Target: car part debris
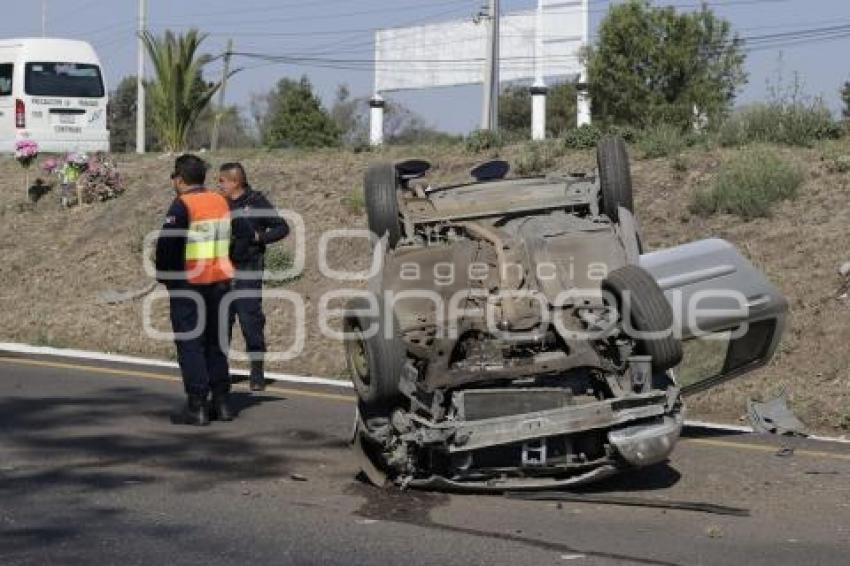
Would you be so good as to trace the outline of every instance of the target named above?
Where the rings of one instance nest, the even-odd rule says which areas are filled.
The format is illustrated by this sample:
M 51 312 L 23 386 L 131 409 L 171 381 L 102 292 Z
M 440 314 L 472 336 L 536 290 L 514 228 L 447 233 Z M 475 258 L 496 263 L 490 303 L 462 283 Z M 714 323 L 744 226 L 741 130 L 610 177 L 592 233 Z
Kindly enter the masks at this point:
M 784 436 L 796 436 L 805 437 L 809 436 L 804 424 L 795 416 L 788 406 L 787 390 L 783 389 L 776 398 L 763 402 L 759 402 L 749 399 L 747 405 L 747 412 L 749 420 L 755 432 L 774 434 Z
M 787 300 L 728 242 L 712 239 L 649 253 L 643 250 L 625 142 L 607 137 L 598 147 L 596 172 L 508 179 L 509 164 L 491 161 L 472 172 L 477 181 L 435 188 L 423 176 L 429 170 L 425 161 L 371 164 L 366 174 L 364 190 L 368 223 L 377 243 L 373 253 L 384 260 L 368 281 L 368 292 L 349 299 L 343 318 L 346 360 L 357 396 L 357 414 L 352 445 L 363 473 L 375 485 L 467 492 L 555 489 L 595 482 L 616 473 L 665 461 L 682 432 L 683 396 L 747 373 L 769 362 L 783 334 Z M 726 337 L 728 344 L 717 370 L 696 380 L 683 370 L 681 384 L 677 375 L 684 343 L 706 333 Z
M 691 511 L 712 514 L 745 517 L 751 516 L 748 509 L 714 504 L 710 503 L 641 498 L 628 496 L 616 496 L 559 492 L 533 493 L 510 491 L 503 495 L 508 498 L 535 501 L 550 501 L 584 503 L 625 506 L 644 507 Z

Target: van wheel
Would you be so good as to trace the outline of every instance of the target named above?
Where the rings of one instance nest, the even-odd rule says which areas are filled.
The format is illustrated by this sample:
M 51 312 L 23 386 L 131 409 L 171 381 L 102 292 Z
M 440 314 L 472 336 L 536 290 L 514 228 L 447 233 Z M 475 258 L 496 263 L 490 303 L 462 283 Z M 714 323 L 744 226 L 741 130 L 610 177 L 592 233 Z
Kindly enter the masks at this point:
M 370 166 L 366 172 L 364 190 L 369 229 L 380 239 L 387 233 L 389 247 L 393 249 L 401 238 L 401 226 L 398 200 L 399 180 L 395 166 L 388 162 L 382 162 Z
M 601 139 L 597 146 L 597 164 L 599 173 L 600 193 L 600 210 L 614 222 L 618 221 L 618 208 L 622 206 L 632 212 L 634 211 L 633 192 L 629 160 L 625 141 L 620 137 L 612 136 Z
M 346 362 L 358 397 L 365 407 L 372 410 L 381 411 L 391 408 L 400 398 L 399 385 L 400 377 L 406 357 L 406 351 L 399 333 L 398 319 L 393 315 L 393 326 L 388 337 L 385 331 L 383 316 L 373 317 L 366 313 L 357 311 L 367 311 L 370 307 L 369 301 L 362 297 L 349 300 L 343 326 L 346 333 L 345 348 Z M 377 332 L 369 332 L 370 328 L 377 328 Z
M 666 333 L 662 336 L 645 339 L 637 339 L 638 353 L 651 356 L 653 371 L 665 371 L 679 365 L 683 356 L 682 343 L 672 334 L 673 314 L 671 307 L 654 278 L 646 270 L 634 265 L 627 265 L 610 273 L 602 284 L 602 289 L 610 293 L 616 301 L 621 316 L 629 316 L 632 328 L 640 332 Z

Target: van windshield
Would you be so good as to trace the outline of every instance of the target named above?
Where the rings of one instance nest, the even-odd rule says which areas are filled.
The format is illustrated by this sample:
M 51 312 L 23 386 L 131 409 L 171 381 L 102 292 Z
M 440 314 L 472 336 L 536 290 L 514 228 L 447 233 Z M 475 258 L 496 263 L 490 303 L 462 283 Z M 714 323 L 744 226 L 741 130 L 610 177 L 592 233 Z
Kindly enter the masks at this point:
M 11 64 L 0 64 L 0 96 L 10 96 L 12 93 L 13 65 Z
M 28 95 L 35 96 L 45 96 L 83 98 L 100 98 L 104 96 L 104 88 L 100 69 L 97 65 L 73 63 L 58 63 L 42 62 L 26 64 L 25 81 L 25 90 Z

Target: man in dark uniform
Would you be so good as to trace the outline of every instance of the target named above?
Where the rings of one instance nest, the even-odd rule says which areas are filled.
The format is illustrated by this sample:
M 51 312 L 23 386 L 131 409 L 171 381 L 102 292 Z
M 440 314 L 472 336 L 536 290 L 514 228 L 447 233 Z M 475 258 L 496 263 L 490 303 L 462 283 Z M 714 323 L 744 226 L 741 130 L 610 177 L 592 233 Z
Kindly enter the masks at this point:
M 289 233 L 288 225 L 264 195 L 250 186 L 243 166 L 238 163 L 226 163 L 220 167 L 219 186 L 230 203 L 232 214 L 232 240 L 230 257 L 236 269 L 236 275 L 232 286 L 235 291 L 246 291 L 250 295 L 234 298 L 230 313 L 230 332 L 237 316 L 245 339 L 247 352 L 251 362 L 250 387 L 253 392 L 265 389 L 264 356 L 266 349 L 264 334 L 265 318 L 262 308 L 262 293 L 265 246 L 284 239 Z
M 168 211 L 156 245 L 156 259 L 157 279 L 166 285 L 170 296 L 170 313 L 180 367 L 188 400 L 182 412 L 174 418 L 176 423 L 207 426 L 211 418 L 229 422 L 233 417 L 228 401 L 230 386 L 229 369 L 220 314 L 222 300 L 229 290 L 234 271 L 229 255 L 231 225 L 229 205 L 222 196 L 205 188 L 206 164 L 193 154 L 177 157 L 171 178 L 176 197 Z

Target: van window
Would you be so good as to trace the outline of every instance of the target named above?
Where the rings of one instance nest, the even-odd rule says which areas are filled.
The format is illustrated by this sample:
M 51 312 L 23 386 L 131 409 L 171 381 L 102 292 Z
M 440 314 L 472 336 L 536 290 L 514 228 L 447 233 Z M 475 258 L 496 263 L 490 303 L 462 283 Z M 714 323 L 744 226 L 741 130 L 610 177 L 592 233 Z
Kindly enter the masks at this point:
M 98 65 L 73 63 L 58 63 L 44 62 L 42 63 L 27 63 L 25 69 L 25 90 L 28 95 L 37 96 L 69 97 L 78 98 L 100 98 L 104 96 L 104 88 L 100 70 Z
M 0 96 L 10 96 L 12 93 L 12 83 L 14 66 L 11 64 L 0 64 Z

